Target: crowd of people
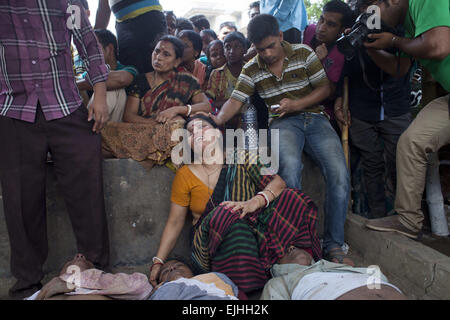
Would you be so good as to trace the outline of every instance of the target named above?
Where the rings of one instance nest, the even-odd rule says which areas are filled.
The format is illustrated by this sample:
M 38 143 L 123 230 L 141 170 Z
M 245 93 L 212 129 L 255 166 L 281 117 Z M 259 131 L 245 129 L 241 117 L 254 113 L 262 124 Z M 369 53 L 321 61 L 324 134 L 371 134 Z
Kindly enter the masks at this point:
M 11 272 L 17 281 L 8 293 L 14 298 L 48 299 L 90 295 L 90 299 L 246 299 L 247 295 L 263 289 L 262 299 L 405 299 L 404 295 L 383 276 L 377 291 L 366 288 L 370 274 L 366 268 L 357 268 L 344 250 L 344 227 L 351 197 L 367 197 L 367 229 L 395 232 L 417 240 L 424 221 L 421 205 L 426 176 L 427 155 L 450 143 L 450 18 L 448 0 L 330 0 L 325 4 L 317 24 L 308 24 L 304 1 L 264 0 L 251 2 L 247 13 L 250 19 L 244 36 L 234 21 L 225 21 L 214 31 L 206 16 L 178 17 L 171 11 L 164 11 L 158 0 L 99 0 L 94 28 L 89 24 L 89 7 L 86 0 L 27 2 L 28 11 L 23 11 L 15 1 L 7 1 L 0 13 L 0 174 L 6 223 L 11 247 Z M 165 227 L 146 282 L 140 275 L 110 274 L 109 243 L 103 190 L 102 163 L 105 157 L 131 158 L 147 166 L 164 165 L 176 170 Z M 51 157 L 73 227 L 79 253 L 71 263 L 82 269 L 85 280 L 105 285 L 92 293 L 87 285 L 67 290 L 68 272 L 66 265 L 59 276 L 42 288 L 43 265 L 47 257 L 45 175 L 48 152 Z M 232 157 L 244 160 L 230 163 L 224 130 L 243 128 L 242 118 L 250 104 L 257 109 L 257 127 L 278 131 L 278 171 L 271 170 L 246 148 L 233 150 Z M 323 240 L 317 230 L 318 207 L 302 190 L 303 153 L 312 159 L 323 175 L 325 186 Z M 433 77 L 433 90 L 427 105 L 413 119 L 411 97 L 411 80 L 419 67 Z M 189 214 L 192 218 L 190 262 L 173 261 L 170 256 Z M 356 18 L 375 5 L 379 7 L 382 29 L 366 35 L 354 34 Z M 176 129 L 185 129 L 192 159 L 201 160 L 180 165 L 171 161 L 171 151 L 179 142 L 171 138 Z M 340 137 L 347 129 L 350 137 L 350 167 Z M 340 45 L 352 35 L 361 39 L 352 43 L 351 54 Z M 116 22 L 116 36 L 106 29 L 112 12 Z M 75 20 L 70 5 L 82 8 Z M 362 193 L 354 193 L 357 182 Z

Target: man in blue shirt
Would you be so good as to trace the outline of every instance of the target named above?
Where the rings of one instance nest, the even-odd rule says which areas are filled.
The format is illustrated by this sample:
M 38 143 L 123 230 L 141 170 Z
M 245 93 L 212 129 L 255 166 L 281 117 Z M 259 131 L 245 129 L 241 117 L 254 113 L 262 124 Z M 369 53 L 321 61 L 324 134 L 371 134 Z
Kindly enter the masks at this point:
M 260 0 L 260 14 L 269 14 L 273 16 L 277 19 L 280 29 L 283 33 L 283 39 L 291 43 L 301 43 L 302 37 L 302 33 L 305 29 L 307 25 L 307 17 L 306 8 L 303 0 Z

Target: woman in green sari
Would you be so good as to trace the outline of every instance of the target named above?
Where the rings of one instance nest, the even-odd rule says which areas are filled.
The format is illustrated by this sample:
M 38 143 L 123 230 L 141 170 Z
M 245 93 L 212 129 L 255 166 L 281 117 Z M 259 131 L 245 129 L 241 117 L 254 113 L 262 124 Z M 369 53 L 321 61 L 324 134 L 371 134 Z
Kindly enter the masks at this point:
M 171 207 L 157 254 L 153 259 L 150 281 L 156 283 L 161 263 L 169 256 L 183 227 L 187 215 L 190 210 L 193 216 L 192 243 L 192 261 L 196 273 L 219 272 L 226 274 L 239 288 L 245 292 L 261 289 L 269 278 L 269 268 L 286 254 L 291 246 L 301 248 L 309 252 L 316 260 L 321 258 L 321 249 L 316 228 L 317 208 L 309 198 L 298 190 L 287 188 L 283 180 L 257 161 L 256 155 L 245 153 L 237 164 L 225 165 L 221 134 L 211 119 L 201 114 L 188 119 L 185 126 L 189 133 L 189 143 L 196 156 L 204 160 L 199 163 L 186 165 L 178 170 L 172 186 Z M 209 152 L 211 156 L 204 157 Z

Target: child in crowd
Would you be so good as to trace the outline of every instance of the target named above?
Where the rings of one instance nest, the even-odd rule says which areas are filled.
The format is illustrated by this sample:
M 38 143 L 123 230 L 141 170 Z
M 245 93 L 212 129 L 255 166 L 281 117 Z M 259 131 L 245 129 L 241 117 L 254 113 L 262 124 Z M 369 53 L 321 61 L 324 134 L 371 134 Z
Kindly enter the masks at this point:
M 199 33 L 203 43 L 202 52 L 202 54 L 200 58 L 200 61 L 206 65 L 208 65 L 208 59 L 206 55 L 206 51 L 209 45 L 212 41 L 217 40 L 217 36 L 215 32 L 213 30 L 209 29 L 204 29 L 206 30 L 203 30 Z
M 214 40 L 209 43 L 209 44 L 206 49 L 205 53 L 207 58 L 206 67 L 206 75 L 205 80 L 208 81 L 213 70 L 218 68 L 222 66 L 226 63 L 226 59 L 224 53 L 224 45 L 222 41 L 220 40 Z
M 227 35 L 224 40 L 223 47 L 224 55 L 226 59 L 226 63 L 219 67 L 213 70 L 209 79 L 206 91 L 207 96 L 213 99 L 213 108 L 219 110 L 228 99 L 233 91 L 244 64 L 244 56 L 247 51 L 247 42 L 244 36 L 238 32 L 234 32 Z M 237 127 L 239 115 L 237 119 L 233 119 L 226 126 Z

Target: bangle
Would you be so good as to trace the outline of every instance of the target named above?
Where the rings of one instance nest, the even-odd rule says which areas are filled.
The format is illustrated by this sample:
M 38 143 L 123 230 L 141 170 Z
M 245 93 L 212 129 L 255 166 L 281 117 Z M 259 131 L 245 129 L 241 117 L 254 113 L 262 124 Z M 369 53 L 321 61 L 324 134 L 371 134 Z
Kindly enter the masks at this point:
M 259 194 L 258 194 L 254 197 L 258 197 L 258 196 L 262 197 L 264 201 L 264 205 L 262 206 L 266 207 L 267 203 L 266 198 L 263 198 L 265 197 Z
M 274 193 L 275 192 L 272 192 L 269 188 L 265 188 L 267 189 L 264 189 L 264 191 L 269 191 L 273 196 L 275 200 L 276 197 Z
M 154 263 L 153 263 L 150 268 L 150 272 L 151 272 L 154 266 L 160 264 L 158 265 L 162 265 L 164 264 L 158 261 Z
M 264 192 L 260 191 L 262 192 L 258 192 L 257 195 L 262 195 L 264 198 L 266 202 L 265 208 L 266 208 L 268 207 L 270 202 L 267 196 Z
M 156 256 L 155 255 L 152 259 L 152 263 L 154 264 L 158 264 L 158 261 L 160 264 L 164 264 L 164 261 L 158 257 Z M 157 262 L 154 261 L 157 260 Z
M 186 114 L 186 117 L 189 117 L 191 113 L 192 109 L 192 107 L 189 103 L 188 106 L 187 104 L 188 110 Z

